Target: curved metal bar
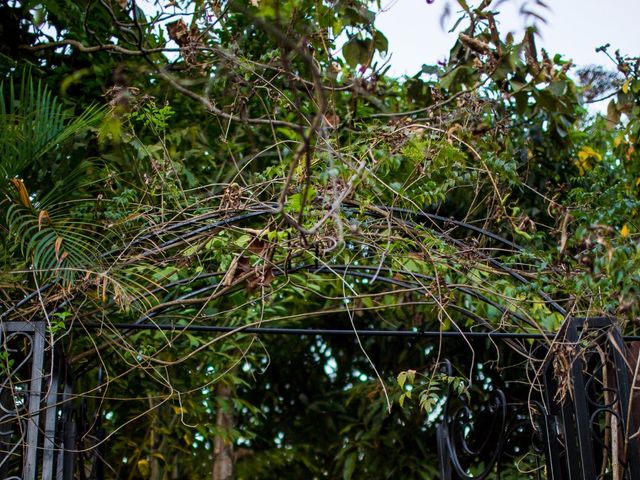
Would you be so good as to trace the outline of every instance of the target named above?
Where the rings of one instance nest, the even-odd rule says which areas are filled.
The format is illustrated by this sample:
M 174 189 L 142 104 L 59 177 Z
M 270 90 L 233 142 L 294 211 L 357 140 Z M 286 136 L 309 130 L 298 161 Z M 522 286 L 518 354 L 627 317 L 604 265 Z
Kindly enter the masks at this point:
M 30 381 L 30 372 L 25 372 L 26 378 L 16 380 L 23 368 L 28 365 L 33 358 L 34 348 L 33 336 L 25 332 L 16 331 L 8 334 L 2 338 L 2 343 L 7 353 L 16 353 L 17 350 L 9 346 L 9 342 L 18 338 L 22 339 L 24 345 L 28 345 L 27 350 L 22 352 L 21 356 L 23 356 L 22 360 L 16 365 L 11 367 L 0 384 L 0 391 L 5 389 L 10 390 L 11 394 L 12 405 L 5 405 L 0 398 L 0 410 L 8 414 L 15 413 L 16 415 L 23 411 L 27 411 L 29 398 L 28 387 L 22 392 L 16 392 L 16 385 L 27 385 Z M 15 399 L 21 396 L 23 397 L 21 406 Z M 0 329 L 0 338 L 3 332 Z
M 618 390 L 610 387 L 605 387 L 601 384 L 600 393 L 604 399 L 606 393 L 611 393 L 611 398 L 609 403 L 602 403 L 597 397 L 597 387 L 595 384 L 598 380 L 597 376 L 598 374 L 602 375 L 603 371 L 602 365 L 600 363 L 596 368 L 590 369 L 589 375 L 585 382 L 585 396 L 590 406 L 598 408 L 604 407 L 605 408 L 613 407 L 618 402 L 619 394 Z
M 286 273 L 295 273 L 298 271 L 308 271 L 311 273 L 324 274 L 335 273 L 335 271 L 341 271 L 346 275 L 362 278 L 371 279 L 375 278 L 381 282 L 386 283 L 408 289 L 417 290 L 424 290 L 424 288 L 418 284 L 403 281 L 378 275 L 359 272 L 349 272 L 337 266 L 329 268 L 325 267 L 317 267 L 314 265 L 306 265 L 292 268 Z M 220 287 L 221 283 L 214 283 L 188 293 L 173 301 L 178 302 L 181 300 L 187 300 L 196 296 L 216 289 Z M 484 323 L 489 323 L 465 308 L 454 304 L 449 306 L 469 318 L 476 321 L 480 320 Z M 177 306 L 175 304 L 166 308 L 159 308 L 143 316 L 135 322 L 137 324 L 155 317 L 167 310 Z M 273 271 L 274 275 L 281 275 L 280 271 Z M 237 288 L 241 288 L 240 284 Z
M 522 253 L 529 253 L 526 249 L 494 233 L 471 224 L 440 215 L 423 212 L 417 212 L 402 208 L 376 205 L 375 208 L 395 213 L 403 213 L 412 216 L 418 216 L 430 220 L 435 224 L 438 222 L 452 224 L 465 229 L 469 230 L 497 241 Z
M 2 457 L 0 460 L 0 471 L 6 467 L 6 466 L 11 460 L 14 455 L 19 455 L 18 450 L 23 448 L 26 440 L 27 424 L 27 419 L 19 416 L 13 416 L 13 421 L 20 424 L 19 428 L 6 432 L 0 432 L 0 435 L 10 434 L 17 430 L 19 433 L 17 439 L 14 439 L 11 445 L 8 449 L 2 451 Z M 5 480 L 9 480 L 13 479 L 22 480 L 22 477 L 18 476 L 11 476 L 4 479 Z M 0 421 L 4 422 L 7 417 L 12 418 L 5 414 L 0 420 Z
M 339 270 L 349 275 L 356 276 L 373 280 L 374 279 L 389 283 L 393 283 L 389 277 L 382 277 L 378 275 L 363 274 L 347 271 L 353 269 L 363 269 L 394 272 L 431 281 L 436 278 L 422 274 L 401 270 L 394 270 L 386 267 L 350 266 L 332 266 L 330 267 L 321 267 L 316 270 L 310 271 L 312 273 L 330 273 L 334 270 Z M 499 310 L 502 314 L 511 316 L 535 328 L 538 327 L 527 319 L 516 312 L 509 311 L 509 310 L 480 293 L 469 288 L 456 286 L 450 287 L 444 283 L 445 287 L 454 289 L 469 295 Z M 412 283 L 404 282 L 411 286 L 399 285 L 408 288 L 423 290 L 427 289 L 418 282 Z M 462 312 L 463 307 L 452 304 L 450 307 Z M 469 318 L 476 320 L 480 318 L 474 314 L 471 316 L 464 314 Z M 464 309 L 464 311 L 471 313 L 468 310 Z
M 544 447 L 538 444 L 544 440 L 530 418 L 529 410 L 533 406 L 539 411 L 538 419 L 543 419 L 545 414 L 542 405 L 536 401 L 519 404 L 509 404 L 505 392 L 498 388 L 491 392 L 492 396 L 487 403 L 479 403 L 468 398 L 458 399 L 464 403 L 451 410 L 451 399 L 459 398 L 450 388 L 447 394 L 442 421 L 438 426 L 438 446 L 441 468 L 441 477 L 447 479 L 457 478 L 465 480 L 481 480 L 489 478 L 500 478 L 501 467 L 506 462 L 512 464 L 511 458 L 525 454 L 534 456 L 538 469 L 542 469 L 537 458 Z M 470 473 L 470 466 L 480 467 L 474 474 Z
M 486 403 L 480 403 L 468 397 L 461 397 L 449 386 L 443 408 L 442 419 L 437 428 L 438 449 L 442 479 L 482 480 L 489 478 L 500 478 L 500 470 L 506 459 L 529 452 L 536 457 L 535 464 L 542 469 L 537 459 L 544 447 L 536 444 L 536 439 L 541 443 L 544 439 L 530 418 L 530 408 L 535 408 L 538 412 L 536 418 L 543 420 L 546 414 L 543 405 L 538 401 L 529 399 L 524 403 L 508 404 L 505 392 L 499 388 L 489 392 L 483 389 L 480 395 L 489 396 Z M 448 376 L 452 375 L 452 364 L 445 359 L 440 370 Z M 472 465 L 482 469 L 474 474 L 469 473 Z M 521 445 L 525 450 L 508 450 Z
M 217 211 L 194 218 L 192 218 L 166 226 L 162 227 L 162 229 L 148 234 L 138 238 L 128 245 L 127 248 L 138 245 L 145 241 L 161 235 L 162 234 L 187 226 L 191 225 L 217 217 L 226 215 L 232 212 L 238 213 L 239 212 L 246 212 L 246 210 L 230 210 L 225 211 Z M 102 255 L 103 257 L 110 256 L 121 251 L 120 249 L 114 249 Z M 269 213 L 273 213 L 272 210 L 266 210 L 255 210 L 258 212 L 262 212 L 262 214 Z M 233 216 L 229 219 L 241 217 L 247 213 Z M 261 205 L 269 205 L 268 203 Z M 250 215 L 256 212 L 253 211 Z
M 307 271 L 311 273 L 327 274 L 339 272 L 350 276 L 364 278 L 371 280 L 375 278 L 381 282 L 413 290 L 424 290 L 423 286 L 418 283 L 404 281 L 369 273 L 355 272 L 348 270 L 374 270 L 375 267 L 347 265 L 333 265 L 329 267 L 318 267 L 314 265 L 301 265 L 288 270 L 287 274 L 295 273 L 301 271 Z M 511 316 L 532 326 L 536 326 L 516 312 L 511 312 L 504 307 L 481 294 L 465 287 L 453 287 L 490 305 L 499 310 L 505 315 Z M 490 325 L 489 321 L 459 305 L 453 303 L 448 306 L 475 322 L 485 325 Z M 177 302 L 189 299 L 216 289 L 220 287 L 221 283 L 214 283 L 188 293 L 173 301 Z M 178 306 L 174 304 L 166 308 L 159 308 L 139 318 L 133 324 L 139 324 L 156 317 L 167 310 Z M 273 268 L 273 276 L 284 275 L 282 270 Z M 417 274 L 410 272 L 404 272 L 413 276 L 421 276 L 426 279 L 431 279 L 427 275 Z M 377 270 L 392 271 L 386 267 Z
M 27 323 L 23 322 L 7 322 L 10 324 L 0 323 L 0 334 L 5 351 L 18 357 L 13 359 L 18 365 L 9 365 L 8 361 L 4 366 L 6 370 L 5 377 L 0 385 L 1 410 L 5 413 L 2 417 L 3 422 L 12 420 L 13 427 L 3 434 L 9 433 L 9 437 L 17 432 L 17 437 L 5 442 L 3 438 L 2 455 L 0 459 L 0 467 L 4 466 L 19 449 L 21 453 L 21 472 L 25 479 L 35 478 L 38 470 L 39 422 L 41 411 L 44 354 L 45 350 L 44 333 L 44 322 Z M 5 395 L 10 399 L 11 404 L 4 404 Z M 6 442 L 10 445 L 5 448 Z
M 424 337 L 463 338 L 467 337 L 473 338 L 520 339 L 533 340 L 550 339 L 554 337 L 555 333 L 521 333 L 482 331 L 436 331 L 414 330 L 402 330 L 348 329 L 295 328 L 237 326 L 161 324 L 119 323 L 110 325 L 117 330 L 153 330 L 177 332 L 234 333 L 288 335 L 352 336 L 356 334 L 363 337 L 410 337 L 417 338 Z M 81 328 L 92 329 L 105 329 L 104 324 L 82 324 Z
M 318 274 L 328 274 L 340 272 L 345 275 L 379 281 L 408 289 L 425 290 L 424 286 L 417 282 L 404 281 L 365 272 L 360 270 L 372 270 L 398 273 L 426 280 L 433 281 L 434 277 L 418 273 L 401 270 L 394 270 L 390 268 L 358 265 L 335 265 L 319 267 L 311 264 L 306 264 L 291 268 L 286 271 L 280 268 L 272 268 L 272 275 L 277 276 L 305 271 Z M 513 312 L 483 295 L 467 287 L 454 286 L 452 288 L 475 298 L 499 310 L 504 315 L 508 315 L 533 327 L 538 327 L 517 312 Z M 176 301 L 186 300 L 220 287 L 221 283 L 214 283 L 180 296 Z M 488 322 L 465 308 L 451 303 L 450 308 L 454 309 L 472 320 L 487 324 Z M 141 318 L 136 323 L 155 317 L 165 309 L 160 308 Z M 213 274 L 210 276 L 218 276 L 221 274 Z
M 48 290 L 55 285 L 58 281 L 53 281 L 47 283 L 39 288 L 33 291 L 27 295 L 22 299 L 15 304 L 10 307 L 2 313 L 0 313 L 0 321 L 1 321 L 7 318 L 9 314 L 16 310 L 30 301 Z
M 203 279 L 212 278 L 225 275 L 226 272 L 212 272 L 210 273 L 200 273 L 192 277 L 174 281 L 146 292 L 142 296 L 142 298 L 145 298 L 159 292 L 165 291 L 172 287 L 186 285 L 196 282 Z M 137 298 L 132 301 L 135 302 L 139 300 L 139 298 Z
M 33 337 L 26 332 L 13 332 L 6 334 L 3 328 L 0 332 L 0 339 L 5 351 L 11 354 L 19 354 L 23 358 L 15 365 L 9 366 L 8 362 L 3 362 L 3 377 L 0 388 L 0 471 L 4 471 L 9 462 L 16 457 L 24 459 L 24 449 L 29 429 L 28 422 L 30 379 L 30 373 L 25 367 L 29 365 L 33 358 Z M 27 349 L 15 348 L 12 344 L 14 340 Z
M 141 254 L 144 257 L 158 252 L 213 229 L 231 225 L 248 219 L 257 217 L 274 212 L 270 209 L 265 209 L 239 215 L 208 224 L 177 237 Z M 433 214 L 422 213 L 394 207 L 376 206 L 376 208 L 393 213 L 400 213 L 429 220 L 433 223 L 438 222 L 447 222 L 491 238 L 521 252 L 525 252 L 524 248 L 504 238 L 480 228 L 460 221 Z M 479 293 L 464 287 L 456 287 L 461 291 L 472 296 L 525 323 L 530 323 L 527 319 L 516 312 L 510 311 Z M 53 286 L 55 281 L 33 292 L 15 305 L 0 315 L 0 319 L 7 317 L 10 313 Z M 505 265 L 491 257 L 485 257 L 490 263 L 522 283 L 529 284 L 526 279 Z M 564 315 L 566 311 L 542 291 L 538 293 L 556 310 Z M 171 230 L 202 221 L 202 217 L 185 221 L 170 227 Z M 158 235 L 163 232 L 155 232 L 137 240 L 131 245 L 137 245 L 145 240 Z M 420 274 L 410 273 L 413 277 L 431 278 Z M 102 259 L 113 254 L 116 250 L 101 255 Z M 373 216 L 380 216 L 378 213 L 370 210 L 367 214 Z M 56 307 L 58 309 L 64 307 L 71 299 Z M 455 244 L 465 246 L 457 240 L 450 238 Z M 356 266 L 351 266 L 352 270 Z
M 234 224 L 244 220 L 261 216 L 267 214 L 274 212 L 271 210 L 262 210 L 254 212 L 236 216 L 208 224 L 190 231 L 187 234 L 179 236 L 171 240 L 165 242 L 153 249 L 142 252 L 141 256 L 144 257 L 158 252 L 182 242 L 190 239 L 198 235 L 214 229 Z
M 504 244 L 522 253 L 529 253 L 526 249 L 500 236 L 470 224 L 438 215 L 423 213 L 395 207 L 375 206 L 381 210 L 385 210 L 392 213 L 401 213 L 430 220 L 433 224 L 437 221 L 450 223 L 462 228 L 475 232 Z M 497 268 L 503 271 L 520 282 L 526 284 L 531 284 L 528 280 L 514 270 L 495 259 L 486 255 L 484 258 Z M 543 291 L 538 291 L 538 294 L 555 310 L 563 315 L 567 313 L 565 309 Z M 452 242 L 460 246 L 464 244 L 458 240 L 448 237 Z M 369 210 L 368 215 L 379 217 L 381 215 Z M 404 222 L 409 223 L 408 221 L 401 219 Z
M 359 272 L 348 272 L 348 270 L 382 270 L 376 267 L 333 265 L 329 267 L 318 267 L 314 265 L 308 264 L 294 267 L 286 271 L 280 268 L 274 268 L 272 271 L 275 276 L 294 273 L 301 271 L 308 271 L 312 273 L 333 273 L 340 271 L 350 275 L 362 278 L 372 279 L 409 289 L 425 289 L 419 284 L 406 282 L 395 279 L 374 274 Z M 132 324 L 127 326 L 121 325 L 123 330 L 128 333 L 135 329 L 139 326 L 163 313 L 177 305 L 173 305 L 164 309 L 160 308 L 142 316 Z M 489 326 L 490 322 L 483 318 L 459 305 L 453 304 L 448 306 L 461 314 L 479 324 Z M 186 294 L 176 300 L 185 300 L 219 288 L 221 284 L 217 282 Z M 514 341 L 517 337 L 506 338 L 510 345 L 517 351 L 524 353 L 523 348 Z M 515 314 L 488 299 L 488 301 L 505 314 Z M 432 279 L 432 277 L 412 272 L 405 273 L 428 279 Z M 235 326 L 225 330 L 218 330 L 228 332 L 238 330 Z M 545 339 L 549 337 L 545 334 L 541 334 L 537 339 Z M 387 267 L 382 267 L 386 271 L 392 271 Z M 473 295 L 477 292 L 469 291 L 468 293 Z M 164 325 L 159 326 L 164 329 Z M 533 338 L 529 336 L 525 338 Z M 226 327 L 219 328 L 226 329 Z
M 490 407 L 488 412 L 492 414 L 491 423 L 492 427 L 498 426 L 498 429 L 492 428 L 481 443 L 481 449 L 476 452 L 469 447 L 467 439 L 464 437 L 468 428 L 473 432 L 473 427 L 467 423 L 455 422 L 451 422 L 449 430 L 449 440 L 451 448 L 450 453 L 450 460 L 456 472 L 461 478 L 471 480 L 483 480 L 489 476 L 496 464 L 502 452 L 505 439 L 502 434 L 505 428 L 507 415 L 507 405 L 506 398 L 503 391 L 498 388 L 495 392 L 495 406 Z M 493 446 L 492 452 L 489 458 L 486 462 L 484 470 L 477 475 L 472 476 L 467 473 L 467 469 L 463 467 L 456 443 L 451 437 L 457 434 L 463 450 L 472 456 L 477 456 L 490 446 Z M 460 430 L 451 430 L 452 426 L 457 426 Z M 467 421 L 472 422 L 471 416 Z M 445 419 L 447 415 L 445 412 Z

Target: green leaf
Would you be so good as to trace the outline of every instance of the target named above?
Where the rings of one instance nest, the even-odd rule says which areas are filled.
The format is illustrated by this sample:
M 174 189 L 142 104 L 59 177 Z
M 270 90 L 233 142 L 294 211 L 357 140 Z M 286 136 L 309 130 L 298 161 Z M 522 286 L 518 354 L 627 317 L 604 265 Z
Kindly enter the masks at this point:
M 407 378 L 407 373 L 408 372 L 404 371 L 397 375 L 397 381 L 400 387 L 403 388 Z
M 62 312 L 54 312 L 53 315 L 59 318 L 64 321 L 68 317 L 73 315 L 73 313 L 69 311 L 64 311 Z
M 423 74 L 424 73 L 430 75 L 436 74 L 439 72 L 439 68 L 435 65 L 433 65 L 423 64 L 421 69 Z
M 520 236 L 526 239 L 527 240 L 531 240 L 532 238 L 530 234 L 516 227 L 514 227 L 514 231 Z
M 461 76 L 463 77 L 472 73 L 475 71 L 472 67 L 462 65 L 457 67 L 443 76 L 440 80 L 440 84 L 443 89 L 450 90 L 457 78 Z
M 551 82 L 548 88 L 552 95 L 556 97 L 560 97 L 564 95 L 567 91 L 568 85 L 567 87 L 567 82 L 566 82 L 562 80 L 558 80 L 560 81 L 555 81 Z
M 302 201 L 303 193 L 298 193 L 293 195 L 289 196 L 285 207 L 286 210 L 295 212 L 300 210 L 303 202 Z M 307 191 L 306 199 L 304 203 L 308 205 L 310 201 L 314 199 L 316 195 L 316 191 L 313 187 L 309 187 Z
M 239 247 L 242 248 L 246 248 L 252 239 L 253 237 L 247 234 L 242 235 L 236 239 L 234 243 Z
M 360 39 L 354 36 L 342 47 L 342 54 L 346 61 L 350 66 L 355 68 L 358 64 L 363 65 L 367 65 L 370 61 L 372 53 L 371 43 L 371 39 Z
M 357 452 L 352 452 L 346 457 L 345 462 L 343 468 L 343 480 L 350 480 L 355 470 L 357 459 Z
M 513 93 L 517 93 L 521 91 L 527 87 L 528 83 L 513 80 L 509 82 L 511 86 Z
M 374 46 L 377 51 L 381 53 L 386 53 L 388 50 L 388 40 L 385 35 L 380 32 L 377 29 L 374 35 Z

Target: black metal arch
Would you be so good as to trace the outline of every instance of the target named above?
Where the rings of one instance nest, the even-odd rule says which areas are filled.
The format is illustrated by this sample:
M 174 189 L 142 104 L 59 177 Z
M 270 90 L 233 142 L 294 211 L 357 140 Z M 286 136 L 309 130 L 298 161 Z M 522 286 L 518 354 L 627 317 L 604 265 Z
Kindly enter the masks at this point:
M 597 458 L 593 455 L 595 442 L 601 434 L 597 427 L 603 415 L 608 415 L 627 431 L 633 431 L 638 419 L 623 415 L 630 407 L 631 388 L 626 364 L 624 341 L 616 324 L 610 319 L 572 319 L 568 318 L 562 333 L 570 343 L 585 351 L 571 361 L 571 397 L 559 402 L 556 393 L 562 389 L 554 375 L 555 351 L 550 351 L 541 373 L 545 389 L 537 407 L 536 424 L 527 423 L 520 412 L 509 418 L 507 410 L 508 400 L 502 391 L 495 391 L 495 400 L 476 411 L 469 405 L 463 405 L 453 392 L 448 393 L 438 433 L 442 478 L 484 479 L 488 477 L 505 453 L 510 436 L 528 425 L 539 438 L 544 458 L 547 477 L 555 480 L 596 478 L 595 472 L 607 470 L 608 457 Z M 55 286 L 56 282 L 50 282 L 35 290 L 0 314 L 0 338 L 5 346 L 20 334 L 31 347 L 28 359 L 31 370 L 29 379 L 16 381 L 15 372 L 9 372 L 0 385 L 0 403 L 7 393 L 16 394 L 14 385 L 29 385 L 27 399 L 14 409 L 20 425 L 24 422 L 29 436 L 18 441 L 25 452 L 21 475 L 26 480 L 41 478 L 67 480 L 73 477 L 73 457 L 64 452 L 71 452 L 77 428 L 70 405 L 72 373 L 67 372 L 60 355 L 45 375 L 45 322 L 8 321 L 11 315 Z M 509 342 L 526 339 L 548 342 L 558 336 L 558 332 L 499 332 L 486 320 L 458 304 L 452 303 L 448 307 L 487 329 L 482 331 L 447 331 L 287 328 L 274 327 L 158 324 L 149 320 L 170 311 L 172 307 L 160 307 L 132 323 L 109 325 L 125 333 L 146 329 L 216 333 L 285 334 L 302 335 L 335 335 L 494 338 Z M 124 249 L 139 249 L 139 259 L 163 253 L 217 229 L 232 227 L 246 221 L 277 213 L 274 205 L 262 204 L 253 211 L 217 212 L 175 223 L 165 230 L 145 233 Z M 292 275 L 304 272 L 364 278 L 425 294 L 424 283 L 435 280 L 430 276 L 379 265 L 328 265 L 308 264 L 293 266 L 287 263 L 271 268 L 274 276 Z M 482 236 L 518 253 L 526 253 L 525 249 L 502 237 L 471 224 L 438 215 L 378 205 L 363 214 L 379 219 L 388 214 L 395 221 L 413 230 L 419 225 L 437 233 L 446 242 L 461 249 L 468 248 L 464 241 L 453 237 L 446 229 L 451 226 Z M 579 347 L 580 334 L 597 328 L 605 332 L 595 341 L 606 353 L 603 361 L 614 366 L 615 376 L 604 390 L 597 387 L 609 381 L 595 370 L 587 371 L 587 366 L 598 359 L 588 347 Z M 620 438 L 626 453 L 614 452 L 624 479 L 640 478 L 640 452 L 637 439 Z M 472 288 L 453 285 L 449 287 L 493 307 L 527 327 L 527 318 L 503 306 Z M 474 447 L 466 438 L 469 426 L 482 412 L 497 416 L 491 419 L 491 432 Z M 162 285 L 147 295 L 221 277 L 224 272 L 208 272 Z M 524 284 L 531 284 L 525 277 L 493 256 L 476 251 L 477 258 Z M 173 303 L 194 298 L 220 288 L 221 282 L 215 281 L 178 296 Z M 12 457 L 7 434 L 0 428 L 0 475 Z M 474 477 L 468 472 L 468 462 L 483 457 L 486 467 Z M 556 312 L 566 315 L 565 309 L 543 291 L 537 293 Z M 113 249 L 100 257 L 106 259 L 122 253 L 123 249 Z M 55 306 L 51 313 L 62 310 L 73 298 Z M 75 324 L 80 327 L 92 329 L 105 327 L 97 324 Z M 586 386 L 596 394 L 586 399 Z M 614 401 L 607 392 L 615 390 Z M 5 417 L 14 411 L 5 408 Z M 345 210 L 357 211 L 352 205 Z
M 466 247 L 463 242 L 444 233 L 443 226 L 452 225 L 483 236 L 521 253 L 526 253 L 526 249 L 496 234 L 471 224 L 439 215 L 386 206 L 377 206 L 364 212 L 368 216 L 380 218 L 383 210 L 392 215 L 394 220 L 410 226 L 420 225 L 440 234 L 443 239 L 459 247 Z M 188 241 L 212 230 L 234 226 L 248 220 L 276 213 L 274 204 L 262 204 L 254 211 L 241 213 L 210 222 L 204 225 L 189 229 L 184 233 L 151 248 L 145 249 L 136 258 L 141 259 Z M 139 237 L 125 247 L 125 251 L 140 246 L 146 241 L 161 239 L 166 233 L 192 226 L 211 219 L 228 214 L 228 212 L 216 212 L 191 219 L 175 223 L 160 231 L 154 231 Z M 19 308 L 42 295 L 56 284 L 54 280 L 36 289 L 15 304 L 0 314 L 0 321 L 4 320 Z M 484 255 L 483 259 L 498 269 L 524 284 L 531 284 L 528 280 L 495 258 Z M 496 304 L 474 290 L 457 287 L 457 289 L 497 308 L 504 312 L 504 308 Z M 551 308 L 564 315 L 567 311 L 543 291 L 537 292 Z M 169 283 L 156 289 L 156 291 L 206 278 L 203 274 L 187 279 Z M 296 271 L 285 265 L 272 269 L 275 275 Z M 123 249 L 114 249 L 101 255 L 102 260 L 122 253 Z M 428 276 L 410 272 L 411 277 L 431 280 Z M 389 283 L 394 283 L 393 279 L 384 279 L 377 275 L 373 278 Z M 390 269 L 377 266 L 368 267 L 372 269 L 390 271 Z M 301 266 L 297 270 L 311 270 L 312 266 Z M 346 206 L 344 210 L 354 212 L 354 206 Z M 68 301 L 58 305 L 57 310 L 67 305 Z M 314 265 L 318 273 L 324 273 L 319 266 Z M 515 313 L 514 317 L 521 321 L 526 320 Z M 406 216 L 419 220 L 406 220 L 401 217 Z M 407 288 L 414 288 L 407 285 L 398 284 Z M 356 270 L 355 266 L 348 266 L 352 270 Z M 368 269 L 364 265 L 359 269 Z M 211 272 L 211 276 L 220 275 Z
M 424 288 L 416 279 L 430 281 L 434 279 L 424 274 L 392 269 L 378 265 L 332 265 L 324 267 L 316 265 L 301 265 L 293 267 L 287 264 L 272 268 L 272 275 L 277 276 L 286 275 L 304 271 L 321 274 L 340 273 L 354 277 L 366 278 L 405 288 L 419 290 Z M 376 206 L 364 213 L 373 217 L 381 218 L 381 211 L 386 211 L 393 215 L 393 220 L 415 228 L 418 222 L 406 220 L 400 216 L 409 216 L 420 220 L 419 224 L 438 233 L 446 241 L 458 247 L 466 247 L 463 242 L 444 233 L 443 227 L 449 224 L 486 237 L 520 253 L 527 252 L 524 248 L 500 236 L 468 223 L 438 215 L 385 206 Z M 174 238 L 163 242 L 152 249 L 145 249 L 141 254 L 142 258 L 178 245 L 212 230 L 229 227 L 251 219 L 274 214 L 274 205 L 270 205 L 270 209 L 257 209 L 252 212 L 235 215 L 200 226 Z M 526 325 L 529 321 L 517 312 L 511 311 L 471 288 L 457 286 L 453 288 L 499 310 L 503 315 L 512 317 Z M 169 230 L 173 231 L 182 227 L 196 225 L 201 221 L 216 218 L 211 213 L 201 218 L 188 220 L 177 224 L 162 232 L 153 232 L 139 238 L 127 247 L 140 246 L 145 241 L 159 238 Z M 495 258 L 484 255 L 482 259 L 523 284 L 531 284 L 527 279 Z M 223 275 L 223 272 L 196 275 L 191 278 L 169 283 L 158 288 L 148 294 L 156 293 L 176 286 L 180 286 L 200 280 Z M 174 302 L 190 299 L 221 287 L 219 282 L 210 284 L 176 298 Z M 467 317 L 488 326 L 487 322 L 463 307 L 453 303 L 448 306 Z M 538 291 L 539 296 L 553 309 L 565 316 L 566 310 L 544 292 Z M 400 280 L 380 275 L 381 271 L 403 275 L 414 280 Z M 164 309 L 159 308 L 134 323 L 141 323 L 160 314 Z M 353 207 L 347 206 L 346 211 L 355 211 Z M 116 251 L 112 251 L 105 255 L 113 255 Z M 529 324 L 533 329 L 537 325 Z

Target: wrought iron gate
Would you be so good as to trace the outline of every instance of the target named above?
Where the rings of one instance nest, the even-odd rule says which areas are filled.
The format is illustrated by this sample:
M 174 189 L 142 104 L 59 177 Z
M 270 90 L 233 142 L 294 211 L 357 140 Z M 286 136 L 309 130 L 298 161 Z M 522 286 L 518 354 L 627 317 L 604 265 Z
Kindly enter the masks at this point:
M 509 398 L 509 393 L 496 388 L 480 399 L 461 398 L 450 390 L 443 408 L 437 434 L 442 479 L 471 479 L 500 478 L 500 464 L 510 461 L 527 447 L 540 456 L 539 466 L 534 474 L 539 478 L 558 480 L 613 478 L 611 479 L 640 479 L 640 454 L 637 435 L 639 405 L 634 405 L 631 383 L 638 372 L 637 359 L 631 358 L 616 323 L 609 318 L 569 319 L 549 350 L 545 350 L 538 384 L 529 398 Z M 94 449 L 89 458 L 79 440 L 88 430 L 82 419 L 86 416 L 86 402 L 73 398 L 71 377 L 61 355 L 48 347 L 46 322 L 8 322 L 0 324 L 2 351 L 0 356 L 2 379 L 0 386 L 0 478 L 7 480 L 29 480 L 42 479 L 71 480 L 75 478 L 99 479 L 104 477 L 101 448 Z M 100 415 L 95 415 L 93 423 L 98 432 Z
M 527 448 L 540 454 L 543 467 L 536 470 L 536 477 L 555 480 L 626 479 L 640 479 L 640 454 L 637 434 L 639 405 L 633 405 L 631 383 L 637 374 L 637 360 L 630 362 L 626 347 L 616 323 L 608 318 L 570 319 L 545 355 L 539 375 L 539 384 L 533 388 L 529 399 L 511 398 L 500 389 L 492 392 L 492 399 L 479 403 L 473 399 L 463 402 L 450 392 L 442 421 L 438 427 L 438 446 L 442 479 L 471 479 L 500 478 L 500 464 L 513 458 L 512 450 Z

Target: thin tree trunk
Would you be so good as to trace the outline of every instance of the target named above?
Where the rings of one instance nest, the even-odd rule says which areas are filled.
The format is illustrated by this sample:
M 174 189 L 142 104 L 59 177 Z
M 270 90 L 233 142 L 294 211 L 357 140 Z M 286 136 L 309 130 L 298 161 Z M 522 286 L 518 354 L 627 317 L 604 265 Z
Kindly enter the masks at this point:
M 230 437 L 224 434 L 214 437 L 213 452 L 213 471 L 212 480 L 229 480 L 233 479 L 234 455 L 233 443 L 227 439 Z M 216 426 L 219 432 L 230 432 L 234 426 L 234 422 L 232 396 L 232 387 L 226 383 L 220 382 L 216 387 L 216 395 L 218 402 L 218 408 L 216 416 Z

